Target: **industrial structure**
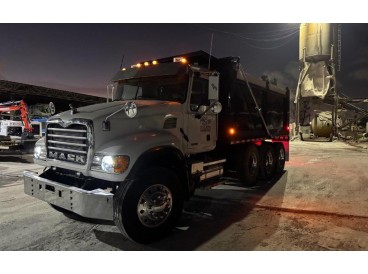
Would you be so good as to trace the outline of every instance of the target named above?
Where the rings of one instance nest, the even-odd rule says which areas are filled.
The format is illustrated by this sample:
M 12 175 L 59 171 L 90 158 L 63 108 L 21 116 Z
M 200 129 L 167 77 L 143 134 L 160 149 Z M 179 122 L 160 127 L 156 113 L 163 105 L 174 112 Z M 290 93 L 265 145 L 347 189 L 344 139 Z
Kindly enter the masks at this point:
M 295 117 L 296 127 L 296 133 L 303 141 L 305 136 L 314 139 L 320 137 L 328 138 L 329 141 L 342 136 L 340 130 L 344 129 L 351 124 L 358 121 L 363 118 L 368 116 L 368 111 L 356 105 L 356 103 L 368 102 L 367 98 L 352 99 L 336 89 L 336 72 L 341 70 L 341 24 L 317 23 L 302 23 L 300 27 L 299 54 L 300 72 L 295 99 L 296 109 Z M 345 117 L 347 112 L 354 112 L 353 119 Z
M 15 101 L 24 100 L 28 106 L 39 104 L 49 104 L 49 102 L 53 102 L 56 112 L 64 111 L 70 109 L 69 104 L 72 104 L 76 107 L 84 106 L 99 103 L 107 101 L 105 98 L 100 97 L 62 90 L 32 85 L 3 80 L 0 80 L 0 102 L 11 101 Z

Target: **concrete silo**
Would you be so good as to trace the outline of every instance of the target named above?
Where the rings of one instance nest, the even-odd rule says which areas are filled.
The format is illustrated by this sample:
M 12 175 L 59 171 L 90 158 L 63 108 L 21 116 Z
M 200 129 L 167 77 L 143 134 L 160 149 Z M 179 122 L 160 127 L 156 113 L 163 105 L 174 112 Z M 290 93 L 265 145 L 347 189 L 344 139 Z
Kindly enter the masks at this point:
M 312 120 L 316 120 L 320 111 L 326 111 L 326 109 L 317 109 L 321 104 L 327 101 L 331 106 L 330 115 L 324 115 L 324 117 L 330 116 L 332 126 L 329 127 L 332 136 L 335 131 L 337 104 L 333 99 L 331 104 L 331 98 L 337 98 L 335 86 L 335 63 L 334 65 L 335 55 L 334 43 L 335 38 L 336 24 L 320 23 L 302 23 L 300 27 L 299 54 L 300 68 L 300 72 L 295 102 L 296 104 L 296 119 L 297 133 L 303 133 L 303 130 L 308 132 L 312 130 Z M 309 111 L 308 115 L 304 114 Z M 308 116 L 308 119 L 303 119 Z

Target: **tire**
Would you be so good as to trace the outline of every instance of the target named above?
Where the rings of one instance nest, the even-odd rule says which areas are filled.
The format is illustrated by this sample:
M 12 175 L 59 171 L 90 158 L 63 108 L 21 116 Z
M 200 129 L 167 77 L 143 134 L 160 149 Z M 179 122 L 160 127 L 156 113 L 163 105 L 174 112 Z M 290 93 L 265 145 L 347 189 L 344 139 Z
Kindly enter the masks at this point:
M 259 154 L 257 149 L 254 144 L 250 144 L 240 151 L 238 155 L 237 164 L 237 174 L 239 179 L 244 186 L 254 186 L 257 182 L 257 178 L 259 170 Z
M 283 172 L 285 165 L 285 149 L 282 143 L 276 143 L 274 146 L 275 154 L 276 158 L 275 167 L 275 172 L 276 174 L 280 174 Z
M 182 212 L 184 200 L 184 193 L 182 185 L 180 181 L 174 172 L 165 168 L 156 167 L 144 172 L 137 180 L 131 181 L 126 184 L 119 187 L 114 197 L 114 222 L 124 236 L 136 242 L 144 244 L 150 243 L 158 240 L 162 238 L 172 231 L 180 217 Z
M 276 158 L 274 150 L 272 146 L 268 144 L 263 144 L 260 148 L 260 170 L 259 174 L 261 179 L 271 180 L 275 175 L 276 169 Z

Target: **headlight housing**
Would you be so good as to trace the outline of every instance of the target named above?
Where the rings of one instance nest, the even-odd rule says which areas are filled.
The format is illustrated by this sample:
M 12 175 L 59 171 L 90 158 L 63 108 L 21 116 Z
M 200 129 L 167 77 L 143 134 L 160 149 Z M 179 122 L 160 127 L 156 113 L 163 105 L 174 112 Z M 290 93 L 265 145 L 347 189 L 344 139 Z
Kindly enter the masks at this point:
M 35 159 L 39 159 L 41 154 L 41 152 L 42 150 L 40 146 L 36 146 L 34 150 L 34 157 Z
M 124 173 L 127 169 L 129 165 L 129 156 L 123 155 L 109 155 L 95 154 L 93 160 L 92 167 L 91 165 L 91 170 L 99 171 L 108 173 L 119 174 Z
M 34 150 L 34 159 L 39 160 L 46 160 L 46 153 L 45 140 L 43 136 L 41 139 L 36 142 Z

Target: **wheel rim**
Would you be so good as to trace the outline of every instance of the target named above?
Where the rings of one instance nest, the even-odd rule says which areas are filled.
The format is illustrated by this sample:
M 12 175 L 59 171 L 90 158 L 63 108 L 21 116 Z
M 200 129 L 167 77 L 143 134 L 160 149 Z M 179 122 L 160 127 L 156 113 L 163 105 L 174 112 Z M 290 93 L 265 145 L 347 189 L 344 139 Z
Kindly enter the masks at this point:
M 160 184 L 156 184 L 151 186 L 144 191 L 140 197 L 137 208 L 137 214 L 140 221 L 144 226 L 149 227 L 156 227 L 160 225 L 167 219 L 170 214 L 172 207 L 172 194 L 170 190 L 164 185 Z
M 284 161 L 285 161 L 285 153 L 283 149 L 281 148 L 280 147 L 278 159 L 279 163 L 279 166 L 282 166 Z
M 267 174 L 271 174 L 272 173 L 273 165 L 273 161 L 274 161 L 272 153 L 269 149 L 266 153 L 265 162 L 265 169 Z
M 256 175 L 257 171 L 257 166 L 258 164 L 256 155 L 253 153 L 252 153 L 249 158 L 248 165 L 249 172 L 252 176 L 255 175 Z

